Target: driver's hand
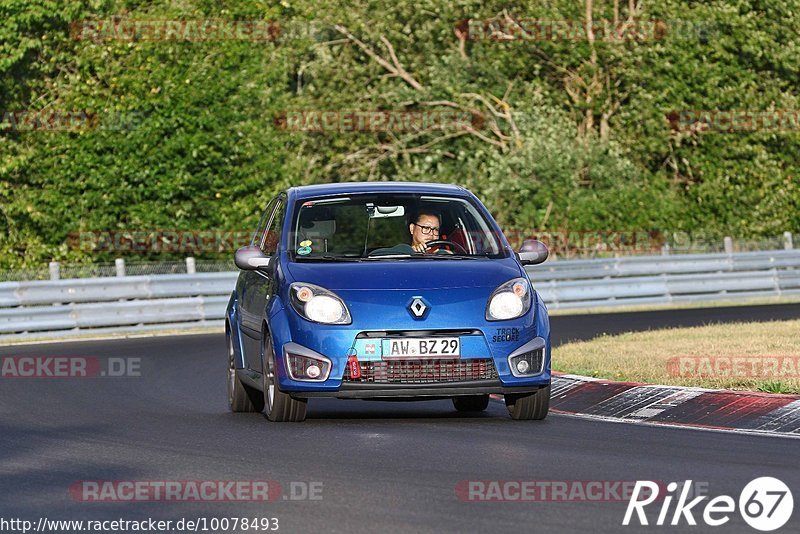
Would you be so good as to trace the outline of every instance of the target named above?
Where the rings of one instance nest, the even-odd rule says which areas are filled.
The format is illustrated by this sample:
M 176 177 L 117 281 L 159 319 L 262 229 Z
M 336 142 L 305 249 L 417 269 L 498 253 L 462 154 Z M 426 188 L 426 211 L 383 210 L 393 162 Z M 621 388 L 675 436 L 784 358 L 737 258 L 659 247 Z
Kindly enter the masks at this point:
M 416 244 L 418 245 L 413 245 L 412 248 L 415 252 L 421 253 L 425 253 L 427 251 L 426 246 L 425 244 Z

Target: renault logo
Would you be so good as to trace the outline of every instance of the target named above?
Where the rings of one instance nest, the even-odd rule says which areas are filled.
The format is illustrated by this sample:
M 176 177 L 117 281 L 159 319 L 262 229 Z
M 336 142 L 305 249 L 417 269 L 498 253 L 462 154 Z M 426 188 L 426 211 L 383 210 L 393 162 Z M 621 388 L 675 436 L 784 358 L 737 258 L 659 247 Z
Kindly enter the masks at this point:
M 421 319 L 425 317 L 429 309 L 429 307 L 426 303 L 422 297 L 414 297 L 410 304 L 409 304 L 408 308 L 413 317 L 417 319 Z

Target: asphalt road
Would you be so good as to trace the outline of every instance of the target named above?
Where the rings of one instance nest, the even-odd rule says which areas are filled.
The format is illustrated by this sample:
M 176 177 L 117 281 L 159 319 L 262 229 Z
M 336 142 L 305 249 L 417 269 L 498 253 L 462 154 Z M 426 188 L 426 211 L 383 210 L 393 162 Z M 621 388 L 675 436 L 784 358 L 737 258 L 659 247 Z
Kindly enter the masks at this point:
M 754 532 L 735 511 L 724 527 L 621 526 L 627 502 L 472 502 L 459 499 L 455 489 L 466 481 L 600 481 L 654 480 L 663 482 L 695 480 L 701 493 L 737 497 L 747 482 L 762 475 L 780 478 L 795 491 L 796 508 L 800 507 L 800 441 L 789 439 L 593 421 L 553 414 L 544 422 L 510 421 L 502 404 L 493 401 L 486 413 L 473 416 L 456 415 L 448 401 L 397 403 L 312 399 L 305 424 L 271 424 L 260 414 L 230 414 L 226 404 L 224 335 L 199 335 L 7 347 L 0 348 L 0 356 L 67 356 L 96 358 L 104 369 L 108 358 L 141 358 L 140 376 L 81 378 L 0 378 L 0 521 L 12 519 L 135 520 L 228 517 L 279 518 L 280 532 L 609 532 L 631 531 Z M 143 481 L 202 480 L 270 480 L 279 482 L 285 495 L 302 496 L 304 483 L 320 492 L 321 499 L 254 502 L 84 502 L 69 494 L 70 485 L 86 480 Z M 693 324 L 711 321 L 800 317 L 800 305 L 750 308 L 700 310 L 607 316 L 568 316 L 552 318 L 556 339 L 588 337 L 596 333 L 680 323 Z M 661 503 L 647 507 L 649 520 L 655 522 Z M 798 531 L 798 510 L 783 531 Z M 701 523 L 703 501 L 694 517 Z

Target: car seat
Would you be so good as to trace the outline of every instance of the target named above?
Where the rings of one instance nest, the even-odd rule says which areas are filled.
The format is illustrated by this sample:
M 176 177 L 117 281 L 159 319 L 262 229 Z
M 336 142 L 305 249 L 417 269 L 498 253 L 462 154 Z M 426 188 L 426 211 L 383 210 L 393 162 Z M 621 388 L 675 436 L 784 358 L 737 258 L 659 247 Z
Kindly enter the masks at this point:
M 313 253 L 327 253 L 330 249 L 330 242 L 336 231 L 336 222 L 330 210 L 324 209 L 315 209 L 308 218 L 301 219 L 298 243 L 307 240 L 312 242 L 311 247 Z
M 469 251 L 466 235 L 463 229 L 456 227 L 447 237 L 443 236 L 442 239 L 445 239 L 463 247 L 465 250 Z

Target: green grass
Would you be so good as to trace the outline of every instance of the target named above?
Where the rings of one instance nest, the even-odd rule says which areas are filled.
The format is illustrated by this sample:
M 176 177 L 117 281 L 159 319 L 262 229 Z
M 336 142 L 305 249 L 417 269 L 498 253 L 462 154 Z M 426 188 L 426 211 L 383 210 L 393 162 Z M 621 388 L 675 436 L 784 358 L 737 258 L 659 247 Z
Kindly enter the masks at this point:
M 600 337 L 590 341 L 569 343 L 554 349 L 553 368 L 557 371 L 613 380 L 740 390 L 761 391 L 772 393 L 800 393 L 800 320 L 759 323 L 736 323 L 689 328 L 667 329 Z

